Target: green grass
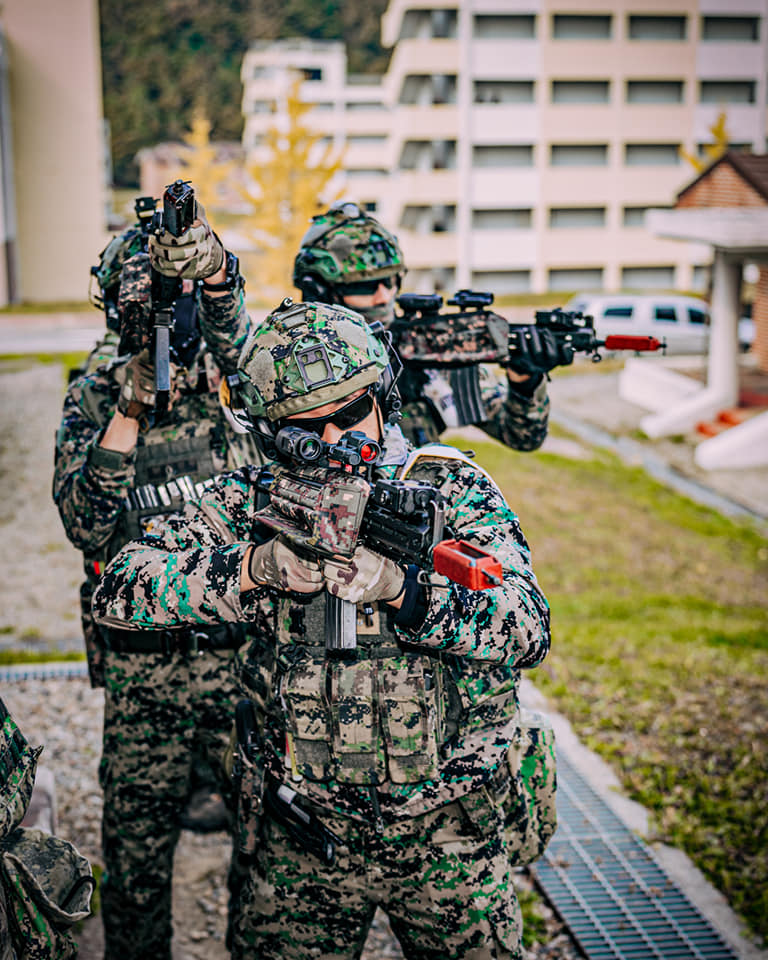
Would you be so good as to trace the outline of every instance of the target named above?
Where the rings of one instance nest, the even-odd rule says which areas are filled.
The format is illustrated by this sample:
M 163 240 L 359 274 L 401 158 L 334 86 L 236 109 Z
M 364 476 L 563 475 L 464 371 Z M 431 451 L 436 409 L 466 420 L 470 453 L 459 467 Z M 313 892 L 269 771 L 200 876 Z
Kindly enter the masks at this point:
M 40 663 L 66 661 L 85 661 L 85 654 L 78 651 L 57 651 L 53 650 L 41 651 L 17 650 L 0 650 L 0 666 L 5 666 L 32 663 Z M 0 632 L 7 632 L 3 628 Z
M 82 301 L 57 301 L 43 302 L 27 301 L 8 305 L 0 307 L 0 315 L 7 314 L 32 314 L 66 312 L 81 312 L 94 309 L 88 300 Z
M 551 654 L 530 677 L 573 725 L 580 738 L 612 764 L 630 796 L 650 809 L 657 838 L 684 850 L 761 938 L 768 939 L 768 718 L 766 710 L 768 667 L 768 542 L 751 522 L 727 519 L 672 492 L 606 452 L 575 461 L 551 454 L 521 454 L 488 444 L 476 444 L 478 459 L 499 481 L 531 544 L 537 576 L 552 606 L 553 640 Z

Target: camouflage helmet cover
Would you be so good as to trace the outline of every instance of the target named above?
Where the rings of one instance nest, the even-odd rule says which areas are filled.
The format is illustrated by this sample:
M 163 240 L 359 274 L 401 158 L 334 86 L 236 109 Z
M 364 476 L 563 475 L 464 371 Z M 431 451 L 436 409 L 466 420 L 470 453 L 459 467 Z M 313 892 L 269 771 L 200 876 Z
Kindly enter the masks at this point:
M 100 255 L 98 267 L 94 269 L 94 274 L 102 291 L 106 291 L 120 282 L 122 269 L 124 262 L 135 254 L 141 251 L 144 245 L 144 235 L 140 225 L 130 227 L 112 238 Z
M 238 365 L 242 402 L 252 420 L 263 419 L 274 421 L 342 399 L 357 390 L 377 382 L 389 363 L 387 348 L 371 331 L 363 317 L 344 307 L 314 303 L 295 304 L 289 297 L 252 332 L 242 351 Z
M 301 246 L 294 262 L 293 283 L 301 289 L 301 279 L 308 274 L 319 276 L 326 284 L 333 285 L 381 278 L 405 273 L 404 259 L 397 238 L 355 203 L 345 202 L 333 205 L 326 213 L 316 215 L 301 242 Z

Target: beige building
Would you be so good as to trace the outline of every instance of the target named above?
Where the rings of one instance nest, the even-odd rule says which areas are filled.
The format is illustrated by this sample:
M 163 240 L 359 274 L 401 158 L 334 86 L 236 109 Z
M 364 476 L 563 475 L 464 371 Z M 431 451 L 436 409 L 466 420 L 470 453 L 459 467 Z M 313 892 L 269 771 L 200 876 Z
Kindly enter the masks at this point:
M 461 286 L 491 289 L 497 293 L 668 288 L 706 290 L 711 253 L 707 244 L 681 243 L 654 235 L 644 224 L 646 210 L 674 205 L 676 194 L 696 172 L 679 151 L 698 156 L 722 113 L 731 146 L 760 153 L 766 150 L 766 78 L 768 74 L 768 0 L 452 0 L 392 0 L 382 20 L 382 39 L 393 51 L 388 72 L 382 79 L 346 77 L 344 51 L 337 45 L 289 41 L 251 49 L 243 63 L 245 151 L 257 149 L 260 135 L 280 111 L 276 91 L 290 68 L 303 73 L 302 97 L 318 104 L 313 121 L 340 145 L 346 145 L 346 194 L 367 204 L 401 238 L 409 268 L 409 288 L 451 290 Z
M 4 256 L 0 260 L 0 304 L 21 301 L 83 301 L 87 297 L 89 269 L 108 238 L 106 231 L 107 191 L 97 0 L 4 0 L 0 14 L 0 165 L 1 198 L 0 217 Z

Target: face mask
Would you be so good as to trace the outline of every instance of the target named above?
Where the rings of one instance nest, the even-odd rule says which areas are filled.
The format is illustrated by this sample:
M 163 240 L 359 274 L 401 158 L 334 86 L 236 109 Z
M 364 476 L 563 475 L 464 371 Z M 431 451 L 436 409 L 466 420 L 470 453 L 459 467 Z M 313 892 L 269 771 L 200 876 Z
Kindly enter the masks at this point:
M 351 308 L 366 318 L 369 324 L 377 321 L 382 322 L 385 328 L 389 326 L 394 319 L 394 309 L 395 305 L 394 298 L 391 302 L 364 308 L 360 307 Z

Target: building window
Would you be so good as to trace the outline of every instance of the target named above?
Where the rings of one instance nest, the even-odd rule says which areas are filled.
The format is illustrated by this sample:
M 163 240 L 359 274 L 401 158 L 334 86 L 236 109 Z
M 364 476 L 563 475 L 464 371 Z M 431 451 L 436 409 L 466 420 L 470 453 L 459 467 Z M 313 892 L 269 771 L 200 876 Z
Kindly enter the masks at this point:
M 455 205 L 408 205 L 404 208 L 400 221 L 400 227 L 422 234 L 449 232 L 455 232 L 456 209 Z
M 703 41 L 724 42 L 756 42 L 759 37 L 759 18 L 752 17 L 703 16 L 702 21 L 701 37 Z
M 550 156 L 552 166 L 606 166 L 608 161 L 608 146 L 604 144 L 566 144 L 562 145 L 552 144 Z
M 347 179 L 376 178 L 381 178 L 388 175 L 388 170 L 381 168 L 347 168 L 345 172 Z
M 549 212 L 549 227 L 554 228 L 574 229 L 603 227 L 605 225 L 606 211 L 605 207 L 574 207 L 572 208 L 551 208 Z
M 566 292 L 584 290 L 601 290 L 603 285 L 603 268 L 564 268 L 562 269 L 549 269 L 548 274 L 548 289 L 554 292 Z
M 652 165 L 656 166 L 675 165 L 680 164 L 679 144 L 625 144 L 625 165 Z
M 531 292 L 531 272 L 527 270 L 511 270 L 507 271 L 472 271 L 471 282 L 472 289 L 482 291 L 489 291 L 498 295 Z
M 347 144 L 351 146 L 368 146 L 381 145 L 386 143 L 387 139 L 387 135 L 371 134 L 363 134 L 357 135 L 353 134 L 347 136 Z
M 621 271 L 621 283 L 623 288 L 630 290 L 644 290 L 665 289 L 674 288 L 675 272 L 674 266 L 643 266 L 641 267 L 623 267 Z M 672 318 L 663 315 L 659 317 L 659 309 L 663 311 L 667 308 L 661 307 L 657 309 L 656 319 L 664 320 L 677 318 L 673 307 L 672 309 Z
M 274 100 L 257 100 L 252 102 L 251 113 L 256 115 L 265 114 L 271 114 L 276 112 L 276 104 Z
M 553 80 L 551 90 L 551 99 L 553 103 L 579 104 L 602 103 L 608 103 L 610 99 L 610 85 L 608 80 L 596 80 L 592 81 L 582 80 Z
M 406 170 L 413 170 L 417 169 L 426 170 L 454 169 L 456 164 L 456 141 L 419 141 L 411 140 L 404 143 L 400 161 L 400 168 Z
M 380 110 L 386 109 L 384 103 L 380 101 L 350 101 L 345 103 L 345 109 L 349 111 L 357 111 Z
M 535 15 L 474 15 L 474 38 L 481 39 L 535 39 Z
M 404 79 L 399 100 L 400 104 L 409 105 L 421 104 L 426 105 L 451 104 L 456 102 L 457 79 L 455 75 L 447 75 L 435 74 L 433 75 L 408 75 Z
M 628 19 L 628 27 L 627 34 L 629 39 L 638 40 L 663 41 L 681 41 L 686 39 L 686 16 L 679 16 L 630 15 Z
M 631 228 L 638 227 L 644 227 L 645 221 L 645 215 L 648 208 L 640 206 L 627 206 L 623 208 L 623 226 Z
M 626 103 L 645 103 L 662 104 L 683 103 L 683 81 L 675 80 L 628 80 L 626 86 Z
M 529 229 L 532 225 L 532 208 L 499 208 L 497 209 L 476 209 L 472 211 L 472 230 L 492 230 Z
M 611 15 L 576 15 L 554 14 L 552 25 L 552 36 L 556 39 L 577 40 L 600 39 L 611 39 Z
M 304 80 L 312 82 L 318 82 L 322 81 L 323 75 L 322 69 L 318 67 L 306 67 L 300 69 Z
M 474 84 L 474 103 L 532 103 L 534 99 L 534 80 L 484 80 L 480 81 L 476 80 Z
M 755 103 L 755 82 L 751 80 L 732 81 L 722 80 L 700 82 L 700 103 Z
M 373 214 L 377 211 L 378 206 L 377 201 L 364 201 L 362 204 L 363 209 L 367 212 Z
M 693 268 L 691 285 L 693 290 L 700 292 L 705 292 L 709 289 L 710 277 L 710 265 L 695 265 Z
M 456 36 L 457 26 L 457 10 L 440 9 L 438 10 L 407 10 L 403 18 L 399 39 L 417 39 L 452 38 Z
M 473 155 L 472 162 L 474 167 L 521 167 L 533 165 L 533 145 L 484 145 L 473 147 Z

